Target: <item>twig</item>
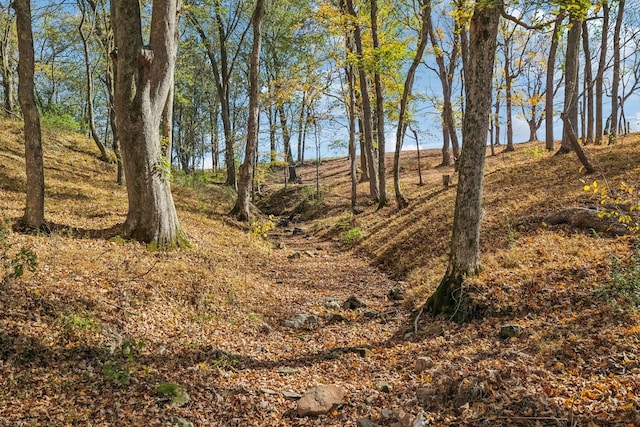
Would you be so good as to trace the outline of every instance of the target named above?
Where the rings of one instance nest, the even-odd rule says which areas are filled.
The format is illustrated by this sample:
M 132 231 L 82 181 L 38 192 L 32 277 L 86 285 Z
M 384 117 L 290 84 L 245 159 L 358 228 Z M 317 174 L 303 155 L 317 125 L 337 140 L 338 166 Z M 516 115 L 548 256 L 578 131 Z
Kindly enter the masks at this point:
M 151 272 L 155 267 L 158 263 L 158 260 L 155 260 L 151 267 L 146 271 L 146 272 L 139 276 L 141 278 L 145 276 Z
M 418 330 L 418 323 L 421 316 L 424 310 L 424 304 L 421 308 L 414 321 L 414 334 L 416 334 L 417 336 Z

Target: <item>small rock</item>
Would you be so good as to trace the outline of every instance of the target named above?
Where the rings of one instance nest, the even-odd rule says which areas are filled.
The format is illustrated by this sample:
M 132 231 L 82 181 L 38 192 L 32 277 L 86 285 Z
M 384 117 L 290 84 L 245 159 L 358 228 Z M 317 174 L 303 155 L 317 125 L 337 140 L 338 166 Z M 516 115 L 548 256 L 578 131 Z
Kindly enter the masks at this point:
M 400 301 L 405 299 L 405 293 L 403 289 L 397 288 L 393 288 L 389 291 L 388 295 L 389 299 L 396 301 Z
M 330 310 L 339 310 L 341 307 L 338 301 L 334 298 L 327 298 L 325 304 L 325 308 L 329 309 Z
M 156 392 L 160 397 L 161 401 L 170 403 L 173 407 L 181 407 L 186 405 L 190 402 L 190 397 L 183 387 L 173 383 L 162 383 L 156 387 Z
M 375 427 L 379 425 L 375 423 L 368 417 L 365 417 L 358 420 L 357 419 L 356 426 L 357 427 Z
M 370 319 L 376 318 L 379 314 L 378 312 L 372 310 L 368 310 L 363 313 L 364 317 Z
M 414 371 L 418 374 L 426 370 L 430 369 L 434 366 L 434 362 L 432 358 L 426 356 L 422 356 L 417 358 Z
M 390 393 L 391 391 L 391 386 L 386 382 L 382 382 L 380 385 L 380 390 L 385 393 Z
M 355 309 L 363 307 L 367 306 L 366 305 L 361 299 L 356 296 L 350 296 L 343 304 L 343 308 L 346 309 Z
M 183 418 L 179 417 L 174 417 L 171 421 L 171 423 L 179 427 L 194 427 L 193 423 Z
M 386 408 L 381 410 L 381 417 L 386 420 L 390 419 L 393 417 L 394 413 L 391 409 L 386 409 Z
M 284 249 L 286 247 L 285 243 L 280 241 L 281 242 L 274 242 L 274 247 L 277 249 Z
M 292 234 L 293 235 L 299 235 L 304 234 L 304 230 L 298 227 L 297 227 L 293 229 Z
M 351 348 L 350 350 L 351 352 L 356 354 L 363 358 L 371 356 L 372 352 L 371 349 L 367 348 Z
M 316 316 L 303 313 L 300 313 L 295 315 L 288 319 L 286 319 L 282 322 L 283 326 L 293 329 L 298 329 L 302 328 L 306 324 L 313 324 L 319 322 Z
M 326 414 L 336 405 L 341 403 L 345 395 L 345 390 L 339 386 L 333 385 L 317 385 L 307 391 L 298 402 L 297 409 L 298 415 L 302 417 L 311 415 L 313 416 Z
M 508 324 L 510 325 L 503 325 L 500 330 L 498 337 L 501 339 L 507 339 L 520 336 L 523 333 L 524 329 L 521 325 Z
M 330 323 L 338 323 L 347 321 L 348 319 L 343 316 L 342 315 L 337 313 L 334 313 L 329 316 L 328 321 Z
M 307 251 L 304 252 L 304 253 L 307 257 L 314 258 L 315 256 L 316 255 L 312 252 L 307 250 Z
M 299 252 L 295 252 L 287 257 L 290 259 L 300 259 L 301 257 L 301 253 Z
M 283 391 L 282 394 L 286 399 L 295 400 L 297 400 L 303 397 L 301 394 L 295 392 L 289 391 Z

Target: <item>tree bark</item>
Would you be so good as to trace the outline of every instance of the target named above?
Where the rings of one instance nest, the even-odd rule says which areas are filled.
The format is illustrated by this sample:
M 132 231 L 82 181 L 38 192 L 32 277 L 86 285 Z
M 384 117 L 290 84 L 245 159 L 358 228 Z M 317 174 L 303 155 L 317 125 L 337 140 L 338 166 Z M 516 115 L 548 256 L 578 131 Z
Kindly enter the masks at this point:
M 594 139 L 594 104 L 593 100 L 594 94 L 593 87 L 594 87 L 592 66 L 591 62 L 591 51 L 589 41 L 589 35 L 586 20 L 583 23 L 582 35 L 583 41 L 583 50 L 585 58 L 584 79 L 584 95 L 586 98 L 586 122 L 585 143 L 588 144 L 593 143 Z
M 265 13 L 265 9 L 264 0 L 257 0 L 255 9 L 252 17 L 253 39 L 249 69 L 249 109 L 247 131 L 247 138 L 244 161 L 240 168 L 238 190 L 236 202 L 231 214 L 235 216 L 242 221 L 249 221 L 251 216 L 250 213 L 250 203 L 255 156 L 257 149 L 259 124 L 260 102 L 260 81 L 259 77 L 260 69 L 261 35 L 261 23 Z
M 428 39 L 428 29 L 430 24 L 431 2 L 428 0 L 422 5 L 421 14 L 421 26 L 420 33 L 415 55 L 407 73 L 405 80 L 401 99 L 396 137 L 396 143 L 394 155 L 394 182 L 395 196 L 398 209 L 402 209 L 408 206 L 408 202 L 402 193 L 400 185 L 400 155 L 406 130 L 408 125 L 407 120 L 407 113 L 409 98 L 412 92 L 416 71 L 422 60 Z
M 19 79 L 18 94 L 19 101 L 24 118 L 25 155 L 26 163 L 26 205 L 24 214 L 21 221 L 23 226 L 34 230 L 46 229 L 44 218 L 44 175 L 43 154 L 41 137 L 40 118 L 35 99 L 34 89 L 35 85 L 34 78 L 34 51 L 31 18 L 30 0 L 14 0 L 13 5 L 16 15 L 16 22 L 18 38 L 18 49 L 19 53 L 18 72 Z
M 85 62 L 86 86 L 87 93 L 86 97 L 87 105 L 88 124 L 92 139 L 101 153 L 99 159 L 105 162 L 112 162 L 112 158 L 103 142 L 100 138 L 96 129 L 95 123 L 94 102 L 93 103 L 94 94 L 93 75 L 89 53 L 88 38 L 84 31 L 84 25 L 87 20 L 87 10 L 84 0 L 76 0 L 81 12 L 81 19 L 78 26 L 78 30 L 82 43 Z M 90 32 L 93 32 L 93 24 Z
M 10 13 L 9 6 L 6 11 L 6 25 L 3 29 L 2 34 L 2 38 L 0 41 L 0 51 L 2 83 L 4 94 L 4 105 L 5 113 L 8 117 L 13 118 L 15 114 L 15 100 L 14 77 L 12 54 L 12 32 L 14 20 Z
M 374 74 L 374 82 L 376 98 L 376 133 L 378 149 L 378 178 L 379 196 L 378 209 L 384 207 L 388 202 L 387 196 L 386 179 L 385 139 L 384 100 L 381 77 L 378 68 L 379 64 L 376 64 L 376 70 Z M 378 13 L 377 0 L 371 0 L 371 27 L 374 55 L 379 56 L 380 43 L 379 42 L 377 17 Z
M 582 18 L 576 13 L 570 14 L 570 28 L 567 35 L 567 40 L 565 64 L 564 113 L 567 119 L 573 124 L 578 122 L 578 85 L 579 51 L 582 27 Z M 557 153 L 567 153 L 573 151 L 573 147 L 570 141 L 569 131 L 566 120 L 563 127 L 563 135 L 560 149 Z
M 557 50 L 559 43 L 560 32 L 562 27 L 562 21 L 564 20 L 565 12 L 561 10 L 553 28 L 550 48 L 547 61 L 545 109 L 545 129 L 546 149 L 550 151 L 554 150 L 554 133 L 553 129 L 554 107 L 554 79 Z
M 177 45 L 175 37 L 180 7 L 180 0 L 154 0 L 152 11 L 148 46 L 143 45 L 140 5 L 138 1 L 128 0 L 111 0 L 111 8 L 115 45 L 117 50 L 115 99 L 116 115 L 121 141 L 129 205 L 127 217 L 123 229 L 126 236 L 149 244 L 150 249 L 165 249 L 190 246 L 180 225 L 172 198 L 169 181 L 170 166 L 163 155 L 159 132 L 162 115 L 173 81 Z
M 367 164 L 369 175 L 370 196 L 373 201 L 379 201 L 380 195 L 378 180 L 378 168 L 375 153 L 373 139 L 372 118 L 367 75 L 363 64 L 364 54 L 360 25 L 354 21 L 353 36 L 356 54 L 358 58 L 358 62 L 357 66 L 358 72 L 358 78 L 361 96 L 361 108 L 365 150 L 367 151 Z M 357 15 L 353 5 L 353 0 L 346 0 L 346 5 L 348 13 L 357 21 Z
M 482 198 L 483 180 L 486 151 L 486 140 L 489 124 L 493 75 L 501 0 L 489 2 L 477 2 L 469 27 L 469 56 L 464 68 L 466 96 L 466 106 L 463 121 L 463 144 L 460 160 L 459 175 L 450 252 L 447 271 L 434 294 L 430 296 L 426 304 L 427 308 L 434 314 L 444 313 L 459 321 L 465 320 L 469 315 L 468 299 L 463 288 L 466 277 L 476 275 L 480 268 L 479 249 L 480 226 L 482 215 Z
M 619 104 L 619 100 L 618 96 L 619 92 L 621 64 L 620 39 L 620 35 L 625 4 L 625 0 L 618 0 L 618 11 L 614 30 L 613 43 L 613 69 L 612 78 L 611 101 L 611 118 L 609 132 L 609 139 L 608 143 L 611 145 L 616 143 L 618 128 Z
M 604 75 L 607 64 L 608 36 L 609 28 L 609 12 L 610 10 L 608 0 L 602 0 L 603 21 L 601 35 L 600 54 L 597 73 L 595 79 L 595 138 L 594 143 L 598 145 L 602 143 L 602 139 L 604 131 L 603 120 L 603 104 L 604 82 Z

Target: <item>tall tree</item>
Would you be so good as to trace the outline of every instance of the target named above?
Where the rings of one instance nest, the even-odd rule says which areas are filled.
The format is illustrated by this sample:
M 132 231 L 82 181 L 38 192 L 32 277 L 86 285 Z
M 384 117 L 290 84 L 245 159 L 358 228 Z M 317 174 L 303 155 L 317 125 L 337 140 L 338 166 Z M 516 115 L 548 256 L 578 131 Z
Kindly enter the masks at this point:
M 581 36 L 583 16 L 584 11 L 574 8 L 570 13 L 569 29 L 567 35 L 565 63 L 564 109 L 563 113 L 565 118 L 563 121 L 563 135 L 560 148 L 559 153 L 566 153 L 574 150 L 570 140 L 569 122 L 575 130 L 578 123 L 578 102 L 579 94 L 578 90 L 579 74 L 579 52 Z
M 430 23 L 431 5 L 430 0 L 426 0 L 424 3 L 420 3 L 420 15 L 421 27 L 417 44 L 415 55 L 407 73 L 401 98 L 396 135 L 396 143 L 394 155 L 394 186 L 396 202 L 399 209 L 402 209 L 408 206 L 408 202 L 402 193 L 400 185 L 400 154 L 402 147 L 404 138 L 409 122 L 408 108 L 416 72 L 422 60 L 428 41 L 428 36 Z
M 14 70 L 14 58 L 15 42 L 13 38 L 15 23 L 15 18 L 11 12 L 10 6 L 0 13 L 2 13 L 0 20 L 0 74 L 2 78 L 2 84 L 4 95 L 4 106 L 5 114 L 10 117 L 15 114 L 15 98 L 14 79 L 15 75 Z
M 582 47 L 585 59 L 583 94 L 583 108 L 587 111 L 584 125 L 585 131 L 583 135 L 584 143 L 586 144 L 593 143 L 594 127 L 594 87 L 591 52 L 589 40 L 589 33 L 586 21 L 583 21 L 582 38 Z
M 378 208 L 384 207 L 388 202 L 387 198 L 386 177 L 385 144 L 385 118 L 384 97 L 380 67 L 380 44 L 378 30 L 378 4 L 377 0 L 370 0 L 371 11 L 370 9 L 372 38 L 374 53 L 376 58 L 376 62 L 374 74 L 374 81 L 376 105 L 375 109 L 376 127 L 376 138 L 378 149 L 378 177 L 379 197 Z
M 550 151 L 554 150 L 554 133 L 553 129 L 554 107 L 554 79 L 556 68 L 556 59 L 560 36 L 562 27 L 562 23 L 565 17 L 565 11 L 561 10 L 556 21 L 555 21 L 551 36 L 551 42 L 547 62 L 546 86 L 545 91 L 545 133 L 546 149 Z
M 34 65 L 34 50 L 32 30 L 31 9 L 30 0 L 14 0 L 13 5 L 16 16 L 16 25 L 18 37 L 18 49 L 19 53 L 18 70 L 19 81 L 18 92 L 19 101 L 24 118 L 25 156 L 26 162 L 26 206 L 22 222 L 24 226 L 34 229 L 41 229 L 46 227 L 44 219 L 44 169 L 40 122 L 40 118 L 35 99 L 34 89 L 35 85 L 34 78 L 35 70 Z
M 353 18 L 353 35 L 356 58 L 356 67 L 358 71 L 358 77 L 360 93 L 361 109 L 361 117 L 369 177 L 370 196 L 372 200 L 379 201 L 380 195 L 378 176 L 378 168 L 373 138 L 372 119 L 372 112 L 370 102 L 368 77 L 365 69 L 364 60 L 364 51 L 361 26 L 359 22 L 359 18 L 354 6 L 353 0 L 346 0 L 346 7 L 348 14 Z
M 93 18 L 88 15 L 89 8 L 84 0 L 76 0 L 81 13 L 80 21 L 78 25 L 78 32 L 82 41 L 86 79 L 86 92 L 87 118 L 91 137 L 101 153 L 100 160 L 107 162 L 111 161 L 111 157 L 104 143 L 101 139 L 95 126 L 94 89 L 93 72 L 90 55 L 89 46 L 89 36 L 93 33 L 95 26 L 95 9 Z M 84 28 L 86 24 L 89 28 Z
M 180 0 L 153 0 L 148 45 L 144 45 L 140 2 L 132 0 L 111 0 L 112 23 L 117 54 L 116 65 L 115 105 L 117 122 L 121 140 L 129 205 L 127 217 L 123 229 L 124 234 L 138 240 L 149 243 L 151 247 L 162 249 L 189 246 L 188 241 L 179 223 L 170 188 L 170 168 L 162 151 L 159 131 L 164 107 L 172 85 L 177 48 L 176 31 L 181 4 Z
M 467 297 L 463 288 L 466 278 L 477 274 L 480 266 L 479 249 L 480 226 L 482 214 L 482 199 L 483 179 L 486 151 L 486 140 L 489 124 L 493 73 L 499 20 L 502 6 L 501 0 L 493 1 L 476 1 L 469 26 L 468 56 L 464 66 L 466 104 L 462 130 L 463 142 L 459 169 L 460 173 L 457 191 L 452 237 L 447 271 L 434 294 L 430 296 L 426 304 L 427 308 L 434 314 L 444 313 L 458 320 L 463 320 L 468 316 Z
M 255 10 L 252 17 L 253 40 L 250 58 L 249 75 L 249 110 L 247 130 L 247 138 L 244 161 L 240 167 L 238 193 L 235 205 L 230 213 L 243 221 L 248 221 L 250 218 L 250 205 L 251 191 L 253 179 L 253 172 L 257 149 L 260 105 L 259 101 L 260 93 L 260 82 L 259 78 L 260 70 L 261 28 L 261 24 L 265 11 L 264 0 L 257 0 Z
M 600 46 L 600 53 L 597 70 L 594 82 L 595 88 L 595 144 L 601 144 L 604 131 L 603 120 L 603 107 L 604 85 L 604 77 L 607 66 L 608 36 L 609 31 L 610 9 L 608 0 L 603 0 L 601 9 L 603 14 L 600 35 L 601 39 Z
M 621 57 L 620 35 L 621 31 L 623 18 L 624 14 L 625 0 L 619 0 L 617 5 L 618 9 L 614 31 L 613 40 L 613 70 L 612 77 L 611 100 L 611 116 L 609 132 L 609 144 L 613 144 L 616 142 L 618 130 L 619 96 Z

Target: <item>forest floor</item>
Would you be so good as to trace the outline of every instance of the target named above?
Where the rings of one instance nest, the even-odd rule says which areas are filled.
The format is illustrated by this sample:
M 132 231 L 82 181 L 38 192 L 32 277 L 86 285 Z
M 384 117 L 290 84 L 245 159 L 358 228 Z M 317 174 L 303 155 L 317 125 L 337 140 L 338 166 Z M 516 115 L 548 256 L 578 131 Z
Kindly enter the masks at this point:
M 627 136 L 614 146 L 589 146 L 586 150 L 599 172 L 584 176 L 574 155 L 554 156 L 539 143 L 517 145 L 515 152 L 488 157 L 481 242 L 484 271 L 469 283 L 482 315 L 462 325 L 420 311 L 445 271 L 457 176 L 451 168 L 439 168 L 439 151 L 422 152 L 423 185 L 418 185 L 416 153 L 403 153 L 402 185 L 411 205 L 399 212 L 392 203 L 379 210 L 367 203 L 368 184 L 358 184 L 360 215 L 350 214 L 350 184 L 347 159 L 334 159 L 298 168 L 304 184 L 282 185 L 280 171 L 268 177 L 259 206 L 266 212 L 249 228 L 228 217 L 234 195 L 213 176 L 176 174 L 173 189 L 180 219 L 195 248 L 170 252 L 150 252 L 144 245 L 119 238 L 118 231 L 126 215 L 126 190 L 114 184 L 115 169 L 96 160 L 98 152 L 85 138 L 65 132 L 45 131 L 46 215 L 52 234 L 22 234 L 11 229 L 23 211 L 25 179 L 19 125 L 2 121 L 0 156 L 0 216 L 5 219 L 0 238 L 0 257 L 6 266 L 0 286 L 0 426 L 158 426 L 348 426 L 359 425 L 574 426 L 640 426 L 640 261 L 633 237 L 547 221 L 551 215 L 567 207 L 597 207 L 601 199 L 584 185 L 614 188 L 640 184 L 640 136 Z M 345 397 L 325 415 L 300 417 L 296 412 L 299 396 L 316 384 L 337 385 L 345 391 Z M 36 269 L 12 278 L 13 267 L 31 253 L 37 256 Z M 448 189 L 441 183 L 444 173 L 454 178 Z M 619 194 L 637 202 L 636 192 Z

